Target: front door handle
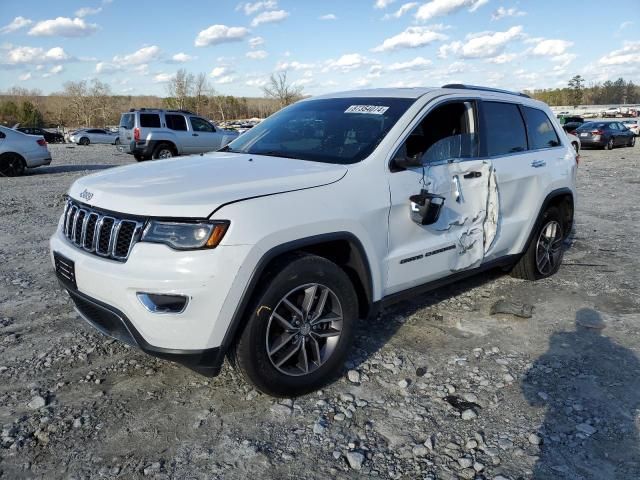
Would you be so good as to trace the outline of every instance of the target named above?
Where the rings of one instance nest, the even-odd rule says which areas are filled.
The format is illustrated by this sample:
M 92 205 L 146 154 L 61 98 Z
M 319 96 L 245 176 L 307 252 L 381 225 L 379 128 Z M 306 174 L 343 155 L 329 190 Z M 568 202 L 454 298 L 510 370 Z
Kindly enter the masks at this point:
M 467 179 L 478 178 L 482 176 L 482 173 L 477 171 L 474 171 L 464 174 L 464 178 Z
M 536 160 L 531 163 L 531 165 L 532 167 L 537 168 L 542 167 L 546 165 L 546 161 L 544 160 Z

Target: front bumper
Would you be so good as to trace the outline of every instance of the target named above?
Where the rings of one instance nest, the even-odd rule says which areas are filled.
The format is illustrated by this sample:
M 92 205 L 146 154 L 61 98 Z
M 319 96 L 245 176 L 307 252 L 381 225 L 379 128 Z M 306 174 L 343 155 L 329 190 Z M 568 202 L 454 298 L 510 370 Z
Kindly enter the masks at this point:
M 119 262 L 103 258 L 82 250 L 70 243 L 58 228 L 50 241 L 51 251 L 59 254 L 74 262 L 77 295 L 89 297 L 93 302 L 118 312 L 117 316 L 124 319 L 136 344 L 146 351 L 195 351 L 197 355 L 204 351 L 221 346 L 246 280 L 244 271 L 241 267 L 249 250 L 250 246 L 220 246 L 213 250 L 175 251 L 164 245 L 141 242 L 135 244 L 126 262 Z M 184 295 L 189 298 L 188 306 L 183 313 L 152 313 L 144 307 L 136 295 L 141 292 L 160 294 Z
M 184 350 L 160 348 L 148 344 L 125 315 L 117 309 L 92 298 L 68 287 L 61 282 L 75 304 L 75 309 L 82 318 L 99 331 L 104 334 L 128 344 L 139 348 L 146 353 L 160 358 L 182 364 L 199 373 L 208 376 L 216 376 L 219 372 L 224 361 L 224 352 L 219 347 L 200 350 Z

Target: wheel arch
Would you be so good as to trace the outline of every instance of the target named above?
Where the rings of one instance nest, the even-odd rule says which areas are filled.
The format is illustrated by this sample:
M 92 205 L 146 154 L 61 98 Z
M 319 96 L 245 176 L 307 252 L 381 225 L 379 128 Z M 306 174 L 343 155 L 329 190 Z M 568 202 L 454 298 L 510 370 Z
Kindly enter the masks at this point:
M 361 318 L 366 318 L 373 307 L 373 279 L 369 262 L 366 252 L 360 240 L 353 234 L 349 232 L 334 232 L 294 240 L 277 246 L 266 252 L 259 260 L 247 284 L 222 341 L 222 348 L 225 352 L 234 342 L 246 321 L 246 314 L 254 297 L 254 293 L 270 267 L 280 260 L 290 255 L 305 253 L 316 255 L 329 259 L 343 269 L 353 283 L 358 299 L 358 310 Z
M 564 234 L 566 239 L 573 227 L 573 220 L 575 205 L 573 192 L 568 186 L 551 191 L 545 198 L 540 208 L 535 222 L 534 222 L 525 244 L 525 250 L 532 240 L 536 230 L 539 225 L 545 211 L 551 207 L 559 207 L 563 215 L 564 226 L 566 226 Z

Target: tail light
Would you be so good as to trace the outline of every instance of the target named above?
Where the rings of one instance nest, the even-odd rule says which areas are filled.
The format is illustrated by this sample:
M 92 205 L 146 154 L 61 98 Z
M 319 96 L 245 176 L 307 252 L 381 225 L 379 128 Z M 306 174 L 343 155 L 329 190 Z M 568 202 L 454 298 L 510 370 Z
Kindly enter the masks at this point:
M 135 127 L 133 133 L 134 139 L 135 141 L 139 141 L 140 139 L 140 129 L 137 127 Z
M 595 135 L 603 135 L 604 133 L 604 131 L 602 130 L 596 129 L 598 130 L 592 130 L 591 133 Z
M 47 145 L 47 144 L 46 140 L 42 139 L 38 139 L 37 141 L 38 145 L 43 146 L 41 147 L 46 147 Z

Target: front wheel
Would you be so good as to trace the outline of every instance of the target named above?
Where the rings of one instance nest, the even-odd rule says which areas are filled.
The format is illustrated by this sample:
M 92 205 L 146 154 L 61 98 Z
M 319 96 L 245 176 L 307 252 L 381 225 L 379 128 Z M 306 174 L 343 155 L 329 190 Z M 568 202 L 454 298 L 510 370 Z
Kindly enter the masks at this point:
M 78 141 L 79 145 L 83 146 L 87 146 L 91 143 L 90 142 L 89 138 L 85 137 L 83 137 Z
M 635 136 L 633 136 L 628 143 L 629 148 L 630 147 L 634 147 L 635 146 L 635 142 L 636 142 Z
M 607 143 L 605 148 L 608 150 L 612 150 L 614 147 L 614 139 L 612 136 Z
M 549 277 L 558 271 L 564 254 L 563 247 L 564 233 L 563 218 L 557 207 L 551 207 L 546 210 L 538 223 L 534 234 L 525 252 L 511 272 L 511 276 L 528 280 L 536 280 Z
M 259 390 L 270 395 L 281 397 L 298 396 L 315 390 L 323 386 L 337 374 L 342 366 L 353 338 L 358 309 L 355 290 L 347 274 L 334 263 L 322 257 L 301 254 L 289 258 L 273 268 L 264 280 L 247 319 L 247 323 L 230 353 L 233 362 L 247 380 Z

